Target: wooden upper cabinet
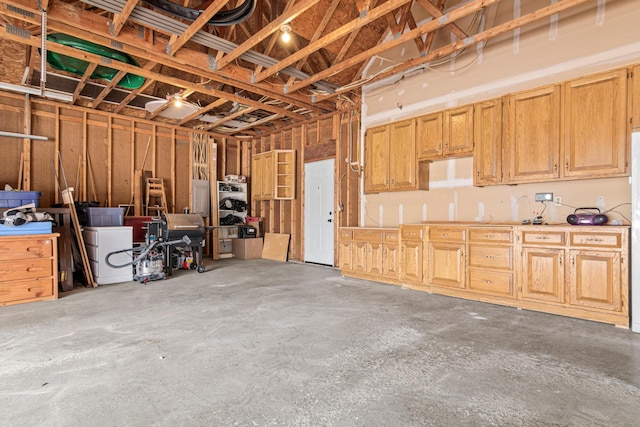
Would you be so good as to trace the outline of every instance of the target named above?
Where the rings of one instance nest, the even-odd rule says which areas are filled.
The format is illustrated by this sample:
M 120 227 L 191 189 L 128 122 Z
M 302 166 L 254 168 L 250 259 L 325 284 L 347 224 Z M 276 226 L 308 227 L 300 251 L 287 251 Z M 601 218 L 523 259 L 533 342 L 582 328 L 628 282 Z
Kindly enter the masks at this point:
M 474 106 L 474 185 L 479 186 L 502 183 L 502 155 L 503 151 L 502 112 L 503 111 L 501 99 L 494 100 L 480 103 Z
M 557 179 L 560 175 L 559 168 L 560 126 L 561 112 L 560 107 L 561 93 L 560 86 L 554 85 L 512 95 L 509 97 L 507 131 L 509 174 L 505 178 L 505 182 L 512 183 L 537 182 Z
M 627 69 L 623 69 L 574 80 L 564 84 L 563 122 L 564 150 L 563 176 L 568 177 L 580 177 L 589 178 L 594 175 L 603 176 L 620 176 L 628 173 L 627 152 Z
M 473 129 L 473 105 L 447 110 L 444 113 L 443 121 L 444 129 L 443 135 L 444 139 L 444 156 L 457 156 L 473 153 L 473 142 L 474 138 Z
M 473 106 L 471 105 L 422 116 L 416 119 L 417 151 L 417 159 L 422 160 L 433 160 L 448 157 L 462 156 L 473 153 Z
M 365 193 L 422 189 L 428 189 L 428 163 L 416 161 L 416 132 L 414 119 L 410 119 L 384 126 L 374 128 L 367 130 L 365 144 Z
M 275 150 L 257 154 L 252 157 L 252 170 L 251 183 L 252 199 L 257 200 L 268 200 L 283 199 L 287 200 L 295 198 L 295 150 Z
M 439 112 L 416 118 L 416 130 L 417 158 L 420 160 L 432 159 L 441 157 L 443 153 L 443 113 Z
M 412 119 L 390 124 L 389 146 L 389 190 L 410 190 L 416 188 L 416 174 L 415 143 L 415 120 Z
M 366 134 L 365 149 L 365 178 L 364 189 L 365 193 L 374 193 L 388 190 L 389 184 L 389 126 L 382 126 L 367 130 Z

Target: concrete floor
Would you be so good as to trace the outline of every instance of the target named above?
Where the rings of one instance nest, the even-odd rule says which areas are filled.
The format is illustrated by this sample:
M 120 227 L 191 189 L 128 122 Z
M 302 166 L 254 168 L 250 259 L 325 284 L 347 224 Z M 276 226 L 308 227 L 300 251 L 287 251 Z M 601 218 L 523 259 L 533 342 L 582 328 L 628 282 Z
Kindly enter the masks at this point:
M 640 426 L 640 335 L 608 325 L 410 291 L 396 286 L 342 278 L 337 270 L 316 266 L 260 260 L 223 260 L 207 265 L 208 272 L 177 271 L 172 278 L 143 285 L 134 282 L 75 290 L 54 301 L 0 307 L 0 426 L 346 426 Z

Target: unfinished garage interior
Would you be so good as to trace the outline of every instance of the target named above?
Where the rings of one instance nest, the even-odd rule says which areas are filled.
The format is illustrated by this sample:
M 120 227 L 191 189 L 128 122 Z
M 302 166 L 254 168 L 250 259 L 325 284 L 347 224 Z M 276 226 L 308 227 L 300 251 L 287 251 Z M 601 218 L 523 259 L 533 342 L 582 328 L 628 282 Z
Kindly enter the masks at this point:
M 640 417 L 640 285 L 640 167 L 640 3 L 635 0 L 0 0 L 0 220 L 0 426 L 126 425 L 461 426 L 636 426 Z

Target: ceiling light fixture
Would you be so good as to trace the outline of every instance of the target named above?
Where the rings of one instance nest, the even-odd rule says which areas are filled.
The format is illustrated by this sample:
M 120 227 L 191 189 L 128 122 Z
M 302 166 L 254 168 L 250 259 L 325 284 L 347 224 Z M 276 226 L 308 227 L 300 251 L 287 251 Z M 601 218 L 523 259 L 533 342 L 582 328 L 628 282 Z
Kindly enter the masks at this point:
M 174 105 L 179 108 L 180 107 L 182 106 L 182 102 L 181 97 L 177 96 L 176 95 Z
M 290 24 L 286 23 L 282 25 L 280 29 L 281 29 L 282 34 L 281 38 L 284 43 L 288 43 L 291 39 L 291 35 L 290 34 L 292 30 L 292 28 Z

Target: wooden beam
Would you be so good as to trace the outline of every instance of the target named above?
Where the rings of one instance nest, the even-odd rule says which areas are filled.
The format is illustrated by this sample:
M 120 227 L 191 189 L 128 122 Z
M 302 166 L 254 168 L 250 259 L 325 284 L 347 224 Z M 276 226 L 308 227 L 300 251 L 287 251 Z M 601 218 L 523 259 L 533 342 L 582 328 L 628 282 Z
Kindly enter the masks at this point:
M 318 3 L 321 0 L 302 0 L 301 2 L 292 8 L 290 12 L 281 15 L 273 21 L 264 27 L 251 37 L 220 60 L 217 65 L 217 70 L 220 70 L 259 43 L 265 39 L 271 34 L 279 30 L 282 24 L 290 22 L 304 12 Z
M 120 32 L 130 15 L 138 4 L 140 0 L 127 0 L 127 2 L 120 13 L 114 15 L 112 22 L 110 26 L 110 33 L 116 37 Z
M 371 11 L 363 18 L 358 18 L 351 21 L 298 51 L 275 65 L 263 71 L 255 77 L 255 81 L 259 82 L 292 64 L 306 57 L 312 53 L 336 41 L 355 30 L 369 23 L 386 15 L 386 14 L 411 1 L 412 0 L 389 0 Z
M 219 99 L 212 102 L 206 106 L 187 116 L 177 123 L 180 127 L 181 126 L 198 117 L 213 109 L 222 105 L 226 103 L 227 101 L 223 99 Z
M 229 0 L 216 0 L 211 4 L 210 4 L 186 30 L 179 36 L 172 35 L 168 45 L 167 46 L 167 54 L 173 55 L 197 33 L 201 29 L 206 25 L 210 18 L 214 16 L 220 9 L 227 4 Z
M 103 100 L 116 86 L 121 79 L 127 74 L 127 70 L 120 70 L 111 80 L 105 87 L 101 92 L 90 104 L 92 108 L 96 108 Z
M 131 91 L 118 105 L 114 110 L 115 113 L 119 113 L 125 106 L 139 94 L 142 92 L 156 81 L 152 79 L 145 79 L 145 81 L 141 87 L 137 89 Z M 149 62 L 142 68 L 149 70 L 153 69 L 157 63 L 155 62 Z
M 585 2 L 589 0 L 558 0 L 558 2 L 497 26 L 475 35 L 439 48 L 424 56 L 413 59 L 400 64 L 392 69 L 375 77 L 367 82 L 368 83 L 382 79 L 389 76 L 415 67 L 429 61 L 444 57 L 478 43 L 486 41 L 492 38 L 543 18 L 547 17 Z M 336 93 L 328 96 L 323 96 L 324 99 L 330 98 L 344 91 L 337 91 Z
M 266 48 L 264 52 L 265 55 L 270 55 L 277 42 L 279 38 L 279 33 L 273 33 Z M 285 15 L 289 11 L 295 2 L 295 0 L 289 0 L 283 12 Z M 257 65 L 254 71 L 256 74 L 262 71 L 263 66 Z M 276 2 L 274 2 L 272 6 L 275 8 Z M 250 37 L 250 34 L 247 34 L 247 37 Z M 258 2 L 259 5 L 262 2 Z M 273 16 L 277 16 L 274 13 Z
M 416 0 L 420 6 L 422 6 L 428 13 L 432 15 L 434 19 L 438 19 L 444 15 L 439 7 L 435 6 L 428 0 Z M 444 27 L 448 29 L 459 39 L 463 39 L 469 36 L 455 23 L 450 23 Z
M 297 91 L 325 78 L 332 76 L 383 52 L 398 46 L 444 26 L 451 22 L 464 17 L 492 4 L 500 2 L 500 0 L 474 0 L 448 13 L 438 20 L 432 20 L 415 29 L 402 34 L 401 36 L 362 52 L 346 60 L 295 84 L 288 88 L 291 92 Z M 582 2 L 586 0 L 570 0 Z
M 75 104 L 82 90 L 85 86 L 90 77 L 93 73 L 97 67 L 97 63 L 90 63 L 82 77 L 78 83 L 74 91 L 72 100 L 72 104 Z
M 251 108 L 246 108 L 236 112 L 217 121 L 209 125 L 204 126 L 202 129 L 205 130 L 213 129 L 213 128 L 221 126 L 223 124 L 236 118 L 257 110 L 255 107 L 249 107 Z

